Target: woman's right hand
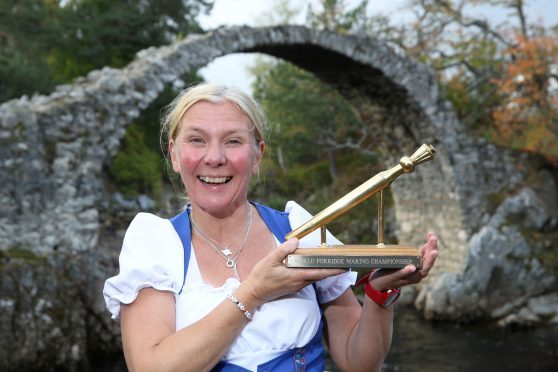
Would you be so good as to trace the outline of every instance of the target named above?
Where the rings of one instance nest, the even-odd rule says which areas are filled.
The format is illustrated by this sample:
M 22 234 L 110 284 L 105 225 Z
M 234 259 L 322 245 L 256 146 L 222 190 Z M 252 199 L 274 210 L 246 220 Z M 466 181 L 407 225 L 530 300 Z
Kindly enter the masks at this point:
M 286 268 L 284 264 L 284 259 L 298 248 L 299 240 L 294 238 L 287 241 L 265 257 L 255 265 L 252 271 L 243 284 L 248 288 L 252 301 L 259 306 L 264 303 L 285 295 L 297 292 L 308 285 L 331 276 L 338 275 L 344 273 L 345 269 L 295 268 Z

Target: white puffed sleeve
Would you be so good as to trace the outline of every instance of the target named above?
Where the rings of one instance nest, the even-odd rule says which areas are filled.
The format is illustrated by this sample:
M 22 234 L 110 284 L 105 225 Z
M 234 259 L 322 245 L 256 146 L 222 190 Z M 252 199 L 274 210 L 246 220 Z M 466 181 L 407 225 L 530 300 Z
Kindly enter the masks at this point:
M 113 320 L 119 318 L 121 304 L 130 304 L 136 299 L 140 290 L 147 287 L 151 287 L 160 290 L 173 292 L 176 296 L 180 290 L 182 283 L 184 266 L 183 259 L 184 254 L 181 241 L 169 220 L 163 219 L 148 213 L 138 213 L 126 231 L 119 259 L 120 273 L 105 282 L 103 293 L 107 309 L 111 312 Z
M 324 279 L 315 283 L 316 293 L 320 304 L 326 303 L 334 300 L 340 296 L 351 286 L 356 283 L 357 273 L 350 270 L 342 274 Z M 289 214 L 289 221 L 291 226 L 295 228 L 308 221 L 313 216 L 293 200 L 286 203 L 285 211 Z M 321 240 L 320 232 L 318 228 L 300 240 L 299 245 L 300 248 L 319 247 Z M 337 239 L 327 230 L 326 239 L 328 245 L 341 245 L 342 243 Z

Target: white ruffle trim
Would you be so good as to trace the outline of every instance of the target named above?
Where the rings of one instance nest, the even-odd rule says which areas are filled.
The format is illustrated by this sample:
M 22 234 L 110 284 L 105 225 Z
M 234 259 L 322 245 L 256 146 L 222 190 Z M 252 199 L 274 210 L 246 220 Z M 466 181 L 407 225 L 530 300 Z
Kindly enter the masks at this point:
M 180 290 L 173 287 L 173 281 L 169 278 L 168 280 L 158 283 L 147 281 L 136 284 L 135 289 L 129 292 L 123 292 L 115 288 L 108 285 L 106 286 L 104 295 L 107 309 L 109 310 L 112 315 L 112 319 L 119 319 L 120 315 L 120 309 L 122 304 L 130 304 L 135 301 L 138 296 L 140 291 L 145 288 L 152 288 L 161 291 L 168 291 L 174 294 L 176 296 Z
M 318 302 L 321 304 L 325 304 L 334 300 L 341 296 L 349 287 L 353 286 L 356 282 L 357 276 L 357 272 L 347 271 L 345 273 L 316 282 Z

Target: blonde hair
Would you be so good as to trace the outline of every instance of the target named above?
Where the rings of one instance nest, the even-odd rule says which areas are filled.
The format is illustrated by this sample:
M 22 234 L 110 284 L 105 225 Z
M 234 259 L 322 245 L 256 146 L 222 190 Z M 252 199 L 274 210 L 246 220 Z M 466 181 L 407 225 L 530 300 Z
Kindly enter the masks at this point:
M 165 107 L 161 121 L 161 146 L 164 153 L 166 145 L 170 139 L 175 139 L 180 129 L 181 122 L 186 112 L 196 103 L 202 101 L 207 101 L 213 103 L 220 103 L 229 101 L 235 104 L 248 116 L 252 123 L 255 138 L 257 143 L 266 139 L 269 132 L 269 124 L 261 106 L 252 98 L 238 88 L 204 83 L 183 90 L 169 105 Z

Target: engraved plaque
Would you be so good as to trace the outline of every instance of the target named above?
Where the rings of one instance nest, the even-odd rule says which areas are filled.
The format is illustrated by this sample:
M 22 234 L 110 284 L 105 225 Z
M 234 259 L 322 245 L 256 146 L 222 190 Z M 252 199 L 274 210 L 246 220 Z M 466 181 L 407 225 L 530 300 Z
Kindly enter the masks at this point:
M 395 246 L 385 246 L 381 247 L 373 246 L 361 246 L 333 246 L 325 248 L 307 248 L 299 249 L 286 257 L 285 263 L 286 267 L 293 268 L 401 268 L 410 264 L 421 267 L 421 258 L 417 249 L 411 247 Z

